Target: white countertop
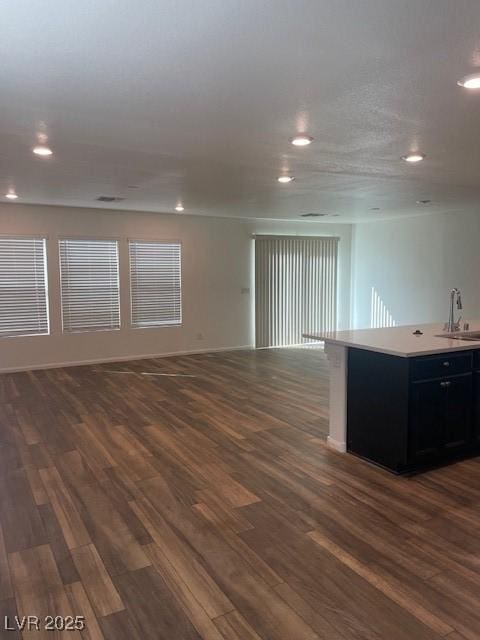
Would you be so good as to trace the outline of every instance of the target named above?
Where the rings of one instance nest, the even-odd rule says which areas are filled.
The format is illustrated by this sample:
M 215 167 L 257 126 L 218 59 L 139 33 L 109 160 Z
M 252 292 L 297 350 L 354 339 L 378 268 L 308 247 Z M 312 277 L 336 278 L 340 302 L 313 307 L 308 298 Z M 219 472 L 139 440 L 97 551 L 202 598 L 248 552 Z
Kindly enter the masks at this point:
M 480 341 L 463 341 L 435 336 L 444 332 L 442 323 L 437 324 L 424 324 L 375 329 L 348 330 L 322 333 L 304 334 L 304 337 L 325 342 L 325 343 L 368 350 L 404 357 L 409 357 L 454 351 L 460 351 L 480 348 Z M 480 330 L 480 323 L 470 324 L 470 331 Z M 424 334 L 417 336 L 412 333 L 418 329 Z

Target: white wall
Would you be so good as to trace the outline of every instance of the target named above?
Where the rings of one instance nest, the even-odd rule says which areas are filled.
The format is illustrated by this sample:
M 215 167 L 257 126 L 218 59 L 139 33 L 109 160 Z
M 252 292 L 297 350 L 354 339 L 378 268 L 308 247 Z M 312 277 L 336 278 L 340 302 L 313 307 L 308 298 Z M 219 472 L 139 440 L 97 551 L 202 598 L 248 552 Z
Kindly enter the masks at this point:
M 459 287 L 463 294 L 464 309 L 462 313 L 466 320 L 480 319 L 480 216 L 476 214 L 434 214 L 429 216 L 410 218 L 402 221 L 382 222 L 354 225 L 352 239 L 352 325 L 356 328 L 369 327 L 372 288 L 373 286 L 398 325 L 447 320 L 449 291 L 452 287 Z
M 319 235 L 340 236 L 339 255 L 339 326 L 347 328 L 350 318 L 350 282 L 351 226 L 306 222 L 248 221 L 178 215 L 120 212 L 90 209 L 0 204 L 0 233 L 4 235 L 41 235 L 48 238 L 47 247 L 51 335 L 8 338 L 0 338 L 0 370 L 16 369 L 196 351 L 253 346 L 252 313 L 253 293 L 241 293 L 242 288 L 252 288 L 252 233 Z M 117 331 L 97 332 L 62 335 L 60 321 L 58 236 L 115 238 L 119 240 L 122 328 Z M 183 323 L 181 327 L 139 329 L 129 328 L 128 254 L 127 238 L 181 240 L 183 252 Z

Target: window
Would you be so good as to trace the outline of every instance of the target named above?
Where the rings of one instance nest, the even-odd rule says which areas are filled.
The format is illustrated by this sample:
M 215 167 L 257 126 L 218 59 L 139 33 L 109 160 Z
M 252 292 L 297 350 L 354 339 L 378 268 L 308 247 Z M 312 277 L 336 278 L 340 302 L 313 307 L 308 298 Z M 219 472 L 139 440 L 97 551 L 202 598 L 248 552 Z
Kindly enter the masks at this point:
M 181 243 L 138 241 L 134 240 L 129 242 L 130 266 L 131 310 L 131 322 L 133 327 L 150 327 L 181 324 Z
M 66 333 L 86 331 L 112 330 L 120 328 L 118 256 L 118 242 L 111 240 L 88 240 L 64 239 L 59 241 L 61 286 L 62 328 Z
M 20 336 L 44 334 L 49 334 L 49 329 L 46 260 L 46 243 L 44 239 L 26 238 L 0 238 L 0 336 Z

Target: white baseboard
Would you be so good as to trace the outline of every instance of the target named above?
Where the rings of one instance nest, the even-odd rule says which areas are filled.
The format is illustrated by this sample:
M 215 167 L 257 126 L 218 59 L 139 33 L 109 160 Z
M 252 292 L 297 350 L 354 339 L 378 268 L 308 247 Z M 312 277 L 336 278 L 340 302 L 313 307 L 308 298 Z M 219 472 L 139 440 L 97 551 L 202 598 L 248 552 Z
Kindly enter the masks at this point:
M 256 348 L 251 345 L 245 345 L 241 346 L 216 348 L 208 348 L 196 350 L 190 350 L 167 352 L 144 355 L 134 355 L 128 356 L 91 359 L 79 361 L 64 362 L 58 363 L 50 363 L 35 365 L 29 365 L 21 367 L 0 368 L 0 373 L 10 373 L 26 371 L 51 369 L 58 368 L 64 368 L 96 364 L 131 361 L 136 360 L 142 360 L 174 356 L 191 355 L 206 353 L 213 353 L 243 350 L 253 350 Z
M 328 436 L 327 438 L 327 442 L 328 446 L 337 451 L 344 453 L 346 452 L 346 442 L 343 442 L 335 440 Z

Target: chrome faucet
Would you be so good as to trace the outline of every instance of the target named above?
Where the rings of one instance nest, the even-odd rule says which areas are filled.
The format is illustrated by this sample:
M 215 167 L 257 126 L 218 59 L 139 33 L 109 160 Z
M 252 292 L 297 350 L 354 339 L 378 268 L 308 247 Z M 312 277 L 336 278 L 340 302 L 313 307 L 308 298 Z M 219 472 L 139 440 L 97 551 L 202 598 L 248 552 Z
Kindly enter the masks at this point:
M 444 325 L 444 330 L 450 333 L 454 332 L 459 331 L 460 327 L 460 323 L 461 315 L 458 319 L 455 323 L 454 316 L 454 304 L 456 299 L 457 310 L 462 310 L 462 304 L 461 293 L 459 289 L 453 288 L 450 293 L 450 298 L 449 315 L 448 322 Z

